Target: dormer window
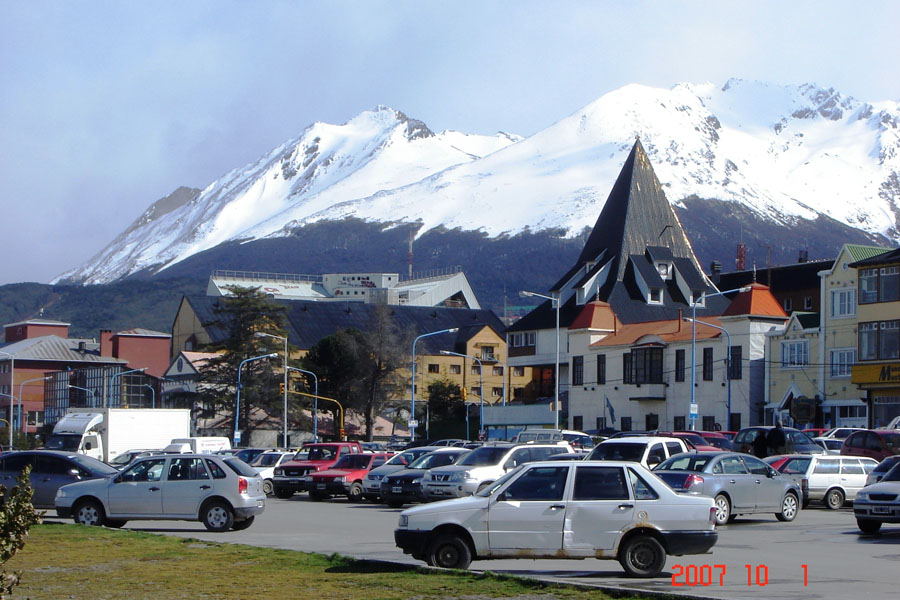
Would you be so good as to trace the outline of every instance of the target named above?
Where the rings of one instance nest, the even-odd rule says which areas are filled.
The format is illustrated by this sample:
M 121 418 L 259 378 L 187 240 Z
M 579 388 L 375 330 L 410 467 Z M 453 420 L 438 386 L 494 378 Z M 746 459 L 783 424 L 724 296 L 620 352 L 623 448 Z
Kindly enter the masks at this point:
M 692 296 L 691 300 L 691 304 L 698 306 L 705 307 L 705 298 L 702 290 L 692 290 L 691 295 Z
M 656 264 L 656 268 L 658 273 L 663 280 L 668 280 L 671 276 L 671 264 L 662 262 Z
M 662 289 L 658 288 L 651 288 L 649 295 L 649 303 L 654 304 L 662 304 L 663 300 Z

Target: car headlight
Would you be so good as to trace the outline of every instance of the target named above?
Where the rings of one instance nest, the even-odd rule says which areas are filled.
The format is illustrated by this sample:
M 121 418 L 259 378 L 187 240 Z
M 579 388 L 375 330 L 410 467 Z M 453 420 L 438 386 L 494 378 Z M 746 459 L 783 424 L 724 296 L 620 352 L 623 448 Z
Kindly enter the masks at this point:
M 856 498 L 858 500 L 868 501 L 868 492 L 858 492 Z
M 404 514 L 401 514 L 399 518 L 398 524 L 398 528 L 407 528 L 408 526 L 408 516 Z
M 428 473 L 426 473 L 422 478 L 423 481 L 432 481 L 432 476 L 430 472 Z
M 62 498 L 67 496 L 66 492 L 62 487 L 57 490 L 56 494 L 56 498 Z
M 379 481 L 382 479 L 382 475 L 378 474 L 371 474 L 371 473 L 366 476 L 366 479 L 373 481 Z
M 312 482 L 313 480 L 312 476 L 306 476 L 301 479 L 305 482 Z
M 418 478 L 411 481 L 412 485 L 420 485 L 422 481 L 422 478 Z
M 279 477 L 283 476 L 283 469 L 281 468 L 275 468 L 274 471 L 274 476 Z
M 460 471 L 455 473 L 451 476 L 450 481 L 461 481 L 469 479 L 470 473 L 469 471 Z
M 346 477 L 344 476 L 339 476 L 341 477 L 337 477 L 333 480 L 337 483 L 343 483 L 346 481 Z

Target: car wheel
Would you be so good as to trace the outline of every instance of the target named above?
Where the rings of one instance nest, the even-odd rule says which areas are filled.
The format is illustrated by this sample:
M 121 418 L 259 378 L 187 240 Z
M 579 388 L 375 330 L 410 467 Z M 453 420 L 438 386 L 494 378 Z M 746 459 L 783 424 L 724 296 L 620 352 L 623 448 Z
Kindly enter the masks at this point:
M 797 498 L 793 493 L 789 492 L 784 497 L 782 503 L 782 509 L 780 513 L 776 513 L 776 516 L 779 521 L 793 521 L 798 513 L 799 507 L 799 503 Z
M 202 521 L 207 530 L 215 532 L 222 532 L 230 530 L 234 523 L 234 515 L 230 506 L 224 502 L 220 501 L 213 501 L 205 506 L 202 513 Z
M 281 489 L 275 488 L 274 493 L 275 497 L 281 499 L 287 499 L 291 498 L 294 494 L 293 490 L 285 489 Z
M 239 531 L 244 530 L 250 527 L 253 523 L 255 519 L 255 516 L 251 516 L 241 521 L 234 521 L 232 528 L 235 531 Z
M 272 496 L 274 492 L 274 485 L 271 479 L 266 479 L 263 483 L 263 490 L 266 496 Z
M 729 499 L 723 494 L 720 494 L 715 497 L 714 502 L 716 513 L 716 525 L 720 526 L 728 523 L 731 518 L 731 507 Z
M 390 500 L 386 502 L 390 508 L 400 508 L 405 504 L 401 501 L 395 500 Z
M 471 552 L 466 542 L 456 535 L 449 534 L 437 536 L 429 546 L 426 557 L 426 561 L 429 565 L 442 568 L 455 569 L 467 569 L 471 562 Z
M 825 506 L 830 509 L 835 510 L 839 509 L 843 506 L 845 499 L 844 493 L 839 489 L 833 489 L 828 491 L 825 497 Z
M 348 491 L 348 500 L 351 502 L 358 502 L 362 501 L 363 495 L 363 488 L 360 482 L 353 483 Z
M 106 519 L 104 525 L 110 528 L 121 528 L 128 522 L 125 520 L 114 520 Z
M 629 576 L 646 578 L 653 577 L 659 574 L 665 565 L 666 555 L 664 548 L 656 538 L 646 535 L 637 535 L 628 539 L 620 550 L 619 562 Z
M 74 521 L 79 524 L 87 526 L 102 526 L 104 523 L 104 513 L 102 505 L 97 500 L 86 500 L 81 502 L 75 507 L 74 514 Z
M 882 525 L 882 522 L 876 520 L 866 519 L 857 519 L 857 524 L 859 529 L 864 533 L 869 534 L 873 534 L 878 533 Z

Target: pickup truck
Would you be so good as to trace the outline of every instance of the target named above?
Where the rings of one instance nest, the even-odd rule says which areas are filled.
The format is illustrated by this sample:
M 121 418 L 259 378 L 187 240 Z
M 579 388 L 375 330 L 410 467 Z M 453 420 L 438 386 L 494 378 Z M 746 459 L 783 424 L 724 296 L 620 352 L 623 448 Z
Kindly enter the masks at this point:
M 471 496 L 410 508 L 401 513 L 394 535 L 396 544 L 403 552 L 436 567 L 466 569 L 472 560 L 503 558 L 581 559 L 588 558 L 618 560 L 628 575 L 635 577 L 654 577 L 663 570 L 668 555 L 704 554 L 717 542 L 716 511 L 712 498 L 678 494 L 648 469 L 636 462 L 574 460 L 533 462 L 522 465 Z
M 273 479 L 273 490 L 276 497 L 282 499 L 290 498 L 294 493 L 308 490 L 306 478 L 310 473 L 321 471 L 332 468 L 342 457 L 353 454 L 362 454 L 362 449 L 359 442 L 326 442 L 306 444 L 301 448 L 300 453 L 308 453 L 304 460 L 293 460 L 283 463 L 274 470 Z

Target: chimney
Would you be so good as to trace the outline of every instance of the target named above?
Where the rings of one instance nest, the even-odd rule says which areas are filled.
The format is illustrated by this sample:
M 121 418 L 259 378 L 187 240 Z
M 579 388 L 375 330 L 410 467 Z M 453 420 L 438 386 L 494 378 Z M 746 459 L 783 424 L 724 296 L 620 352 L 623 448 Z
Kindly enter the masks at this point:
M 712 276 L 713 283 L 718 286 L 720 278 L 720 275 L 722 268 L 721 262 L 717 261 L 712 261 L 710 265 L 710 269 Z
M 83 353 L 85 353 L 86 349 L 86 342 L 84 341 L 79 341 L 78 344 L 78 352 Z
M 112 340 L 113 334 L 112 330 L 105 329 L 100 331 L 100 356 L 108 357 L 112 357 L 113 347 Z

